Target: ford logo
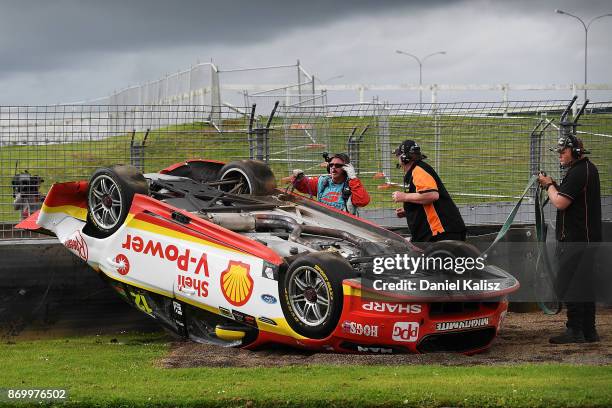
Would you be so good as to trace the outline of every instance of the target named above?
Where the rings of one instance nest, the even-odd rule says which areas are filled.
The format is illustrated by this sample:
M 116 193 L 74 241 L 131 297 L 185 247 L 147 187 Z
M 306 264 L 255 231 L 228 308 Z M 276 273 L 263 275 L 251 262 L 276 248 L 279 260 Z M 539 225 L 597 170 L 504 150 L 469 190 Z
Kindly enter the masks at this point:
M 277 299 L 274 296 L 266 294 L 262 294 L 261 297 L 262 301 L 263 301 L 268 304 L 273 304 L 277 303 Z

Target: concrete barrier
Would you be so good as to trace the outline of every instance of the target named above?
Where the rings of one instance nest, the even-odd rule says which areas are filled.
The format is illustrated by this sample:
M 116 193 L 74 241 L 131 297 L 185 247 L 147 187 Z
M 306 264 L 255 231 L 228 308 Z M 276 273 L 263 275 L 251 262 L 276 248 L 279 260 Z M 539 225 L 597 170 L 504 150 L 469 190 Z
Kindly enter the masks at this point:
M 5 340 L 17 336 L 36 336 L 48 333 L 76 335 L 98 333 L 112 333 L 124 330 L 151 331 L 160 329 L 152 319 L 134 309 L 126 303 L 85 263 L 70 253 L 55 239 L 39 239 L 33 240 L 0 241 L 0 325 L 0 336 Z

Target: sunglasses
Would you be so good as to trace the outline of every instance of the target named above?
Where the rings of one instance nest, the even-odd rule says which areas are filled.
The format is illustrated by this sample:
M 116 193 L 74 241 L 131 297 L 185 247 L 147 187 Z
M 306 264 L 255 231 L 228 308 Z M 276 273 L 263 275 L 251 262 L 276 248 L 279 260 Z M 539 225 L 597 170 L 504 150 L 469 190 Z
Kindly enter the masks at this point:
M 330 163 L 330 167 L 341 168 L 345 165 L 344 164 L 338 163 Z

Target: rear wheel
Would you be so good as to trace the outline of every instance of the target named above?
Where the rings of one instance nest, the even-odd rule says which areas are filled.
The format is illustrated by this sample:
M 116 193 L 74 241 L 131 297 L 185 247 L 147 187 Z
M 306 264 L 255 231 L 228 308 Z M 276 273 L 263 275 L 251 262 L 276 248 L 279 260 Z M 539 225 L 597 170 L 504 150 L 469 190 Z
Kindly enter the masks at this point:
M 341 257 L 328 253 L 313 253 L 301 257 L 291 264 L 281 282 L 281 305 L 289 324 L 297 333 L 310 338 L 320 339 L 329 336 L 336 327 L 341 314 L 343 301 L 342 281 L 355 275 L 351 265 Z
M 221 183 L 219 188 L 226 192 L 234 194 L 246 194 L 262 196 L 272 194 L 276 187 L 276 181 L 274 175 L 269 166 L 262 162 L 253 160 L 241 160 L 231 162 L 222 167 L 219 173 L 219 180 L 228 182 L 222 185 Z
M 110 235 L 120 228 L 126 218 L 132 203 L 134 194 L 148 194 L 148 183 L 138 169 L 129 165 L 116 165 L 109 168 L 102 168 L 95 171 L 90 180 L 87 195 L 87 204 L 88 208 L 87 217 L 88 223 L 98 236 L 105 237 Z

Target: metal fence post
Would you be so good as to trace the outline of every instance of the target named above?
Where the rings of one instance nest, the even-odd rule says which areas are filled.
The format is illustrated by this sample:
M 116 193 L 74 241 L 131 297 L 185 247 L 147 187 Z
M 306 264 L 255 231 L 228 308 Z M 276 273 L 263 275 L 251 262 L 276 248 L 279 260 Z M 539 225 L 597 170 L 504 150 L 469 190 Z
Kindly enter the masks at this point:
M 389 119 L 384 104 L 378 104 L 376 105 L 378 124 L 380 149 L 381 153 L 382 170 L 384 174 L 387 183 L 391 182 L 390 176 L 391 172 L 391 159 L 390 138 Z
M 508 98 L 509 84 L 503 84 L 502 86 L 503 96 L 503 100 L 504 110 L 503 117 L 508 117 L 508 109 L 509 105 Z
M 544 134 L 544 130 L 539 132 L 537 130 L 543 122 L 545 118 L 546 113 L 541 113 L 541 118 L 536 127 L 532 132 L 530 136 L 530 175 L 537 174 L 541 168 L 541 150 L 542 138 Z M 531 189 L 530 196 L 535 199 L 535 194 L 537 193 L 537 189 L 533 185 Z
M 431 87 L 431 95 L 432 101 L 431 112 L 433 117 L 434 123 L 434 149 L 436 153 L 435 160 L 435 167 L 436 171 L 440 174 L 441 170 L 441 136 L 438 110 L 437 103 L 437 85 L 433 84 Z
M 302 85 L 300 63 L 299 58 L 297 61 L 297 74 L 298 98 L 298 106 L 301 106 L 302 100 Z
M 358 128 L 354 127 L 350 136 L 349 136 L 347 144 L 348 154 L 351 162 L 355 168 L 358 176 L 361 168 L 360 163 L 361 143 L 363 142 L 364 136 L 369 128 L 369 124 L 358 134 L 360 135 L 355 135 L 357 129 Z
M 219 79 L 219 72 L 214 64 L 210 64 L 211 82 L 211 122 L 219 128 L 221 127 L 221 97 Z
M 264 145 L 266 137 L 266 133 L 267 133 L 266 129 L 261 128 L 257 128 L 256 130 L 255 128 L 256 142 L 256 159 L 262 161 L 264 161 L 264 153 L 265 149 Z
M 139 169 L 143 174 L 145 171 L 145 148 L 146 140 L 148 136 L 150 129 L 147 129 L 144 137 L 142 143 L 135 142 L 134 138 L 135 138 L 136 131 L 135 128 L 132 132 L 130 146 L 130 164 Z
M 572 115 L 575 116 L 576 116 L 578 109 L 579 101 L 578 99 L 574 105 L 573 103 L 572 110 Z M 577 95 L 577 87 L 575 83 L 572 83 L 572 98 L 576 97 Z

